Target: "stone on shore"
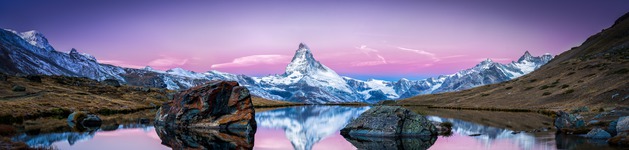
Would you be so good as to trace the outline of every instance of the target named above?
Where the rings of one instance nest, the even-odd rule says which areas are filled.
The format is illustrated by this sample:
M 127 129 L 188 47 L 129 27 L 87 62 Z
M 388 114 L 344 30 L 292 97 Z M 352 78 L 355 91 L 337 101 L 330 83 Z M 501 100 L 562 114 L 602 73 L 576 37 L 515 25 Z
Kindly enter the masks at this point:
M 604 130 L 600 128 L 597 128 L 593 129 L 585 135 L 585 137 L 595 139 L 606 139 L 611 138 L 611 134 Z

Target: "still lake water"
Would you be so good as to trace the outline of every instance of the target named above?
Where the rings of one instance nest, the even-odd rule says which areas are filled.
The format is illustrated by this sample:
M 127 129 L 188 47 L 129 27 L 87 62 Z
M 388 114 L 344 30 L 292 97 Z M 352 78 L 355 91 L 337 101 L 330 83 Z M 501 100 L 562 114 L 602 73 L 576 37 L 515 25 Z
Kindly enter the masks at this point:
M 253 138 L 243 138 L 227 135 L 209 136 L 205 133 L 198 134 L 166 132 L 149 124 L 129 123 L 117 123 L 108 125 L 107 120 L 101 128 L 83 132 L 71 131 L 61 131 L 46 132 L 42 131 L 22 133 L 14 137 L 13 141 L 21 141 L 33 146 L 52 146 L 62 150 L 69 149 L 107 150 L 114 149 L 122 150 L 149 149 L 171 149 L 168 145 L 172 146 L 176 149 L 193 147 L 210 149 L 218 147 L 223 148 L 235 145 L 244 145 L 262 150 L 281 149 L 317 150 L 358 149 L 352 143 L 361 143 L 356 141 L 351 142 L 340 135 L 339 130 L 350 121 L 369 109 L 368 107 L 324 106 L 299 106 L 266 110 L 258 110 L 255 117 L 258 127 Z M 552 127 L 552 119 L 536 113 L 520 113 L 458 110 L 430 109 L 417 107 L 411 109 L 416 112 L 427 116 L 430 120 L 440 122 L 447 121 L 453 123 L 453 134 L 448 136 L 438 136 L 432 145 L 428 144 L 423 147 L 410 147 L 414 149 L 494 149 L 498 150 L 511 149 L 535 150 L 556 149 L 614 149 L 607 146 L 605 141 L 589 140 L 577 137 L 569 137 L 555 136 L 555 131 L 547 128 Z M 405 146 L 409 147 L 408 142 L 401 140 L 383 144 L 391 149 L 401 148 Z M 61 127 L 53 127 L 57 130 L 68 130 Z M 478 136 L 469 136 L 473 134 L 481 134 Z M 513 131 L 522 131 L 517 134 Z M 382 143 L 370 143 L 378 145 Z M 165 138 L 170 136 L 174 138 Z

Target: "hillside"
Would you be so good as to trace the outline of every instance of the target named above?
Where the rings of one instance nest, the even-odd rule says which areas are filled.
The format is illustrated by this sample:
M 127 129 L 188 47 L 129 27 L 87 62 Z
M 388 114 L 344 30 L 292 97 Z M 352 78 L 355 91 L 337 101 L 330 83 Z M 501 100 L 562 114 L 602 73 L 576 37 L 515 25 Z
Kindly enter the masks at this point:
M 27 76 L 23 77 L 11 76 L 0 74 L 0 122 L 5 122 L 18 121 L 22 119 L 35 118 L 42 116 L 64 116 L 68 114 L 72 111 L 79 110 L 102 114 L 108 114 L 130 112 L 157 107 L 171 98 L 177 92 L 172 90 L 122 85 L 119 87 L 85 78 L 57 76 Z M 253 102 L 255 107 L 274 107 L 294 105 L 294 103 L 290 103 L 270 100 L 254 97 Z M 15 86 L 19 86 L 24 87 L 24 91 L 15 90 Z
M 462 91 L 418 96 L 401 100 L 396 103 L 402 105 L 426 105 L 442 107 L 498 108 L 511 109 L 549 109 L 553 110 L 573 108 L 577 106 L 588 106 L 592 108 L 604 108 L 629 105 L 629 12 L 621 17 L 609 28 L 588 38 L 582 45 L 573 48 L 557 56 L 547 64 L 529 74 L 507 82 L 488 85 Z

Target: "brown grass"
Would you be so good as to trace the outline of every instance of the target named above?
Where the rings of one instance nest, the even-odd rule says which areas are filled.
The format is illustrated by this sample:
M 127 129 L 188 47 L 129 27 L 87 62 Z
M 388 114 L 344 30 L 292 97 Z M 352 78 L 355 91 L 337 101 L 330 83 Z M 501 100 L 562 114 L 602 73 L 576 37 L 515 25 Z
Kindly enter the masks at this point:
M 285 101 L 270 100 L 266 99 L 260 97 L 252 96 L 252 101 L 255 108 L 275 107 L 280 107 L 295 106 L 306 105 L 302 103 L 287 102 Z
M 171 91 L 160 89 L 153 89 L 149 92 L 141 91 L 140 87 L 130 86 L 115 87 L 101 84 L 97 81 L 81 78 L 54 76 L 42 76 L 42 83 L 32 82 L 20 77 L 10 76 L 8 81 L 1 81 L 0 88 L 0 122 L 9 122 L 20 121 L 24 119 L 35 118 L 45 116 L 57 116 L 64 117 L 74 111 L 84 111 L 92 113 L 99 113 L 103 114 L 121 112 L 131 112 L 160 106 L 163 102 L 167 101 L 166 94 Z M 20 85 L 26 87 L 26 91 L 22 92 L 15 92 L 10 89 L 14 85 Z

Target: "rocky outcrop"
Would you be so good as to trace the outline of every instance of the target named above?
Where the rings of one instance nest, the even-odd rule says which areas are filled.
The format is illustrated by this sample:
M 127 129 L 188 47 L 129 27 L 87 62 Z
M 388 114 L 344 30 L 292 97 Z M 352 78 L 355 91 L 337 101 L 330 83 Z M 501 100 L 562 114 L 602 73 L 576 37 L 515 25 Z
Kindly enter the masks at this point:
M 557 111 L 557 118 L 555 118 L 554 125 L 557 129 L 558 131 L 562 132 L 566 132 L 573 131 L 577 129 L 585 126 L 585 122 L 579 114 L 573 114 L 567 113 L 563 111 L 559 111 L 558 113 Z
M 256 123 L 254 118 L 255 112 L 252 103 L 250 94 L 248 89 L 233 81 L 211 81 L 203 85 L 197 86 L 181 92 L 175 95 L 173 100 L 163 104 L 156 114 L 156 124 L 168 127 L 187 128 L 205 128 L 226 130 L 231 132 L 236 131 L 251 131 L 255 132 L 256 128 Z
M 102 81 L 103 84 L 116 87 L 120 87 L 121 85 L 118 80 L 112 79 L 106 79 Z
M 253 148 L 254 142 L 254 136 L 246 133 L 235 132 L 238 134 L 220 132 L 216 130 L 200 129 L 181 129 L 175 130 L 167 128 L 163 126 L 156 126 L 155 128 L 157 133 L 163 144 L 173 149 L 222 149 L 245 150 L 249 150 Z
M 14 85 L 12 88 L 12 91 L 18 92 L 22 92 L 26 90 L 26 88 L 22 86 L 18 85 Z
M 398 106 L 376 106 L 363 113 L 359 117 L 352 121 L 341 130 L 342 136 L 359 137 L 363 136 L 370 137 L 402 137 L 425 136 L 435 136 L 439 133 L 436 128 L 428 119 L 409 110 Z

